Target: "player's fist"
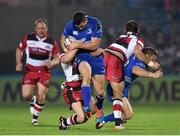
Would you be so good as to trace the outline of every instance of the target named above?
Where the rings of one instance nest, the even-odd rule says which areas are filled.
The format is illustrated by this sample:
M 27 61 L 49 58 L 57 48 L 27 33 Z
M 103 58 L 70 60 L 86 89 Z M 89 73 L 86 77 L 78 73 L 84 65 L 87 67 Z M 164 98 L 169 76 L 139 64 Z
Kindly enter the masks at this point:
M 153 78 L 159 78 L 163 76 L 163 72 L 160 70 L 159 70 L 154 73 L 153 74 Z
M 21 72 L 23 67 L 22 63 L 18 63 L 20 64 L 16 64 L 16 71 L 20 72 L 20 70 Z
M 49 69 L 53 67 L 53 62 L 49 60 L 45 62 L 45 65 L 48 67 L 46 68 L 50 68 Z
M 160 66 L 160 64 L 159 63 L 150 61 L 148 64 L 148 66 L 152 68 L 152 69 L 156 69 L 157 70 Z

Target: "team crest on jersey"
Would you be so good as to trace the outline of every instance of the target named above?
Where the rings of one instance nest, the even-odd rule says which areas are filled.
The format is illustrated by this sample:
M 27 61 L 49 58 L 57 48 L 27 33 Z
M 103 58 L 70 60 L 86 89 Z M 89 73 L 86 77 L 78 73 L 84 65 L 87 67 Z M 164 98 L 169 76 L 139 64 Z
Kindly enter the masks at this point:
M 91 34 L 92 33 L 92 29 L 90 27 L 87 32 L 87 34 Z
M 73 31 L 73 35 L 78 35 L 78 31 Z

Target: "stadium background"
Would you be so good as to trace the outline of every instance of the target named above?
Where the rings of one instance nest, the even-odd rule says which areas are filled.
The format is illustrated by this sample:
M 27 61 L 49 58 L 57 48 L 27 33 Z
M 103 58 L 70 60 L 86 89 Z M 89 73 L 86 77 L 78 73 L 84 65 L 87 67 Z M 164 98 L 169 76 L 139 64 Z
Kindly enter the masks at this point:
M 124 31 L 123 24 L 130 19 L 134 19 L 138 21 L 141 29 L 141 35 L 145 41 L 145 46 L 151 46 L 157 49 L 159 53 L 159 57 L 158 59 L 162 67 L 165 76 L 161 79 L 156 80 L 141 78 L 136 81 L 132 87 L 131 102 L 135 108 L 143 105 L 147 106 L 158 105 L 162 107 L 166 107 L 163 112 L 168 110 L 169 107 L 174 107 L 176 115 L 180 114 L 180 56 L 180 26 L 179 28 L 180 20 L 180 0 L 153 0 L 149 1 L 145 0 L 40 0 L 36 1 L 32 0 L 0 0 L 0 31 L 1 29 L 0 38 L 0 105 L 3 112 L 0 113 L 14 112 L 10 110 L 14 105 L 18 109 L 24 109 L 27 103 L 23 102 L 20 92 L 21 90 L 21 83 L 22 73 L 15 73 L 15 49 L 25 34 L 33 31 L 33 26 L 34 20 L 40 17 L 46 18 L 49 23 L 49 34 L 59 42 L 59 38 L 65 25 L 71 18 L 74 11 L 81 10 L 85 11 L 88 15 L 97 17 L 102 21 L 104 33 L 101 47 L 104 48 L 113 41 L 116 36 Z M 60 83 L 64 80 L 64 77 L 61 69 L 59 66 L 53 69 L 53 81 L 47 97 L 47 108 L 51 106 L 56 107 L 61 111 L 59 106 L 63 107 L 65 105 L 63 101 L 62 94 L 59 88 Z M 0 127 L 0 134 L 6 134 L 6 130 L 5 128 L 4 133 Z M 106 99 L 105 106 L 109 107 L 109 105 Z M 175 134 L 180 134 L 180 129 Z M 12 134 L 21 134 L 13 132 Z M 138 111 L 134 114 L 138 114 Z M 170 118 L 166 120 L 171 120 Z

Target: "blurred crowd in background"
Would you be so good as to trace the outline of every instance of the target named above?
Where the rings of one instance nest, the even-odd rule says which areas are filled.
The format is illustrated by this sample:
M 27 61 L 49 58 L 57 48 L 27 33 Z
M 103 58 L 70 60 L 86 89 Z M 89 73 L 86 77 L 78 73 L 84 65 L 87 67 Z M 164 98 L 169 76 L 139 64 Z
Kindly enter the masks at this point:
M 162 66 L 163 72 L 167 75 L 174 75 L 180 74 L 180 26 L 179 28 L 180 21 L 180 0 L 150 0 L 152 1 L 144 0 L 40 0 L 36 1 L 30 0 L 0 0 L 0 8 L 17 7 L 24 7 L 31 6 L 38 7 L 47 6 L 48 12 L 55 7 L 61 8 L 70 6 L 76 9 L 89 9 L 87 8 L 96 9 L 105 8 L 109 7 L 109 9 L 116 9 L 117 14 L 112 17 L 121 16 L 131 15 L 132 19 L 135 19 L 139 23 L 141 36 L 143 37 L 145 42 L 145 46 L 151 46 L 157 49 L 159 53 L 159 61 Z M 108 20 L 105 20 L 106 24 L 103 25 L 104 35 L 101 47 L 105 48 L 108 44 L 112 43 L 117 36 L 124 31 L 123 26 L 127 20 L 121 20 L 115 23 L 109 23 L 108 25 Z M 7 66 L 0 70 L 2 74 L 9 72 Z M 14 58 L 14 53 L 16 47 L 12 46 L 13 51 L 6 50 L 13 53 L 11 62 Z M 1 47 L 1 55 L 8 55 Z M 50 33 L 55 36 L 56 30 Z M 97 11 L 97 15 L 104 14 Z M 2 24 L 2 15 L 1 16 L 0 24 Z M 61 24 L 63 25 L 59 28 L 63 28 L 65 24 Z M 118 12 L 118 9 L 121 9 L 121 12 Z M 20 31 L 23 36 L 24 32 Z M 52 7 L 48 7 L 50 3 Z M 57 18 L 53 20 L 55 21 L 59 19 Z M 49 20 L 53 18 L 48 17 Z M 0 46 L 6 46 L 5 44 Z M 12 62 L 13 66 L 15 62 Z M 1 56 L 1 61 L 3 60 Z M 72 14 L 72 11 L 69 13 Z M 21 21 L 21 18 L 18 19 Z M 56 26 L 53 27 L 56 29 Z M 22 28 L 19 28 L 17 31 Z
M 154 1 L 151 5 L 146 5 L 151 7 L 147 8 L 146 6 L 142 6 L 146 3 L 145 2 L 144 0 L 127 0 L 127 7 L 141 12 L 139 16 L 134 18 L 138 21 L 138 22 L 140 26 L 140 32 L 145 41 L 145 46 L 151 46 L 158 50 L 159 54 L 159 61 L 162 66 L 163 72 L 166 74 L 171 74 L 175 75 L 180 73 L 180 1 L 178 0 L 158 0 Z M 119 33 L 119 32 L 123 32 L 122 27 L 112 26 L 112 24 L 109 28 L 105 29 L 106 42 L 113 41 Z

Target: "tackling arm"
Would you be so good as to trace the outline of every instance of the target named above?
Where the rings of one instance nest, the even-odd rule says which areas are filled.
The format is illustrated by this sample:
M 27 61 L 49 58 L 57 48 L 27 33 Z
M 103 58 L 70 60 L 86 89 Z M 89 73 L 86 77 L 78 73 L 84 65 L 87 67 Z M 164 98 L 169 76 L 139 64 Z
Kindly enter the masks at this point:
M 77 49 L 73 49 L 75 50 L 71 50 L 70 52 L 59 54 L 61 55 L 57 54 L 59 56 L 55 56 L 53 60 L 52 61 L 48 61 L 47 60 L 46 65 L 49 69 L 58 64 L 61 62 L 64 63 L 69 63 L 71 60 L 72 62 L 72 60 L 74 57 L 77 51 Z
M 137 44 L 134 49 L 134 53 L 136 57 L 142 61 L 150 67 L 154 69 L 158 69 L 160 65 L 156 62 L 153 62 L 148 59 L 142 51 L 142 49 L 141 45 Z
M 65 38 L 63 34 L 62 33 L 60 40 L 61 46 L 64 52 L 68 52 L 68 49 L 65 47 L 64 42 Z
M 95 50 L 99 47 L 101 40 L 101 38 L 94 38 L 96 37 L 92 38 L 90 42 L 85 43 L 81 43 L 73 42 L 72 43 L 70 46 L 71 49 L 79 48 L 80 49 Z
M 59 57 L 59 60 L 63 63 L 67 63 L 73 60 L 73 59 L 76 54 L 78 49 L 73 49 L 75 50 L 71 50 L 71 51 L 66 53 L 63 55 Z
M 154 72 L 150 72 L 143 69 L 138 66 L 134 66 L 132 69 L 133 74 L 134 74 L 141 77 L 157 78 L 158 78 L 162 77 L 163 73 L 162 74 L 161 70 L 159 70 L 153 73 Z

